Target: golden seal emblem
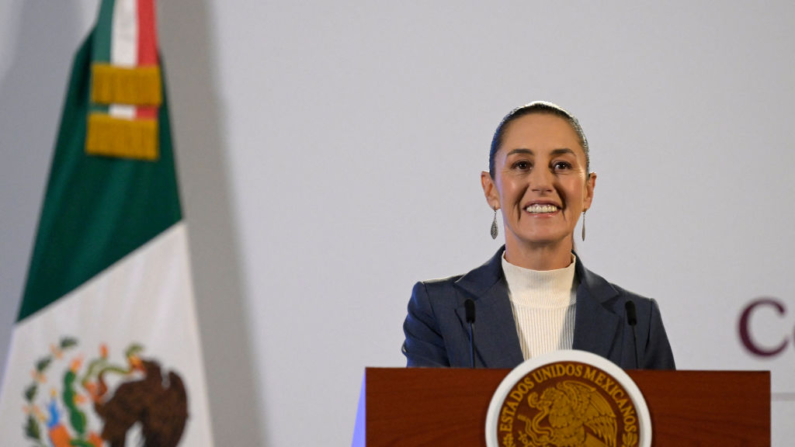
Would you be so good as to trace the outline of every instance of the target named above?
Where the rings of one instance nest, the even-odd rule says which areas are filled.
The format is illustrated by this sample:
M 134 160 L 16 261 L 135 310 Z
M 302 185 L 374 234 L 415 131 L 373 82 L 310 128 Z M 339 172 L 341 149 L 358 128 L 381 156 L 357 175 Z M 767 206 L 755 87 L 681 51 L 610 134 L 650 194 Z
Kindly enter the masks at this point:
M 486 436 L 488 447 L 637 447 L 650 445 L 651 435 L 650 420 L 645 402 L 637 387 L 619 367 L 600 357 L 580 351 L 560 351 L 523 362 L 505 378 L 492 399 L 487 418 Z

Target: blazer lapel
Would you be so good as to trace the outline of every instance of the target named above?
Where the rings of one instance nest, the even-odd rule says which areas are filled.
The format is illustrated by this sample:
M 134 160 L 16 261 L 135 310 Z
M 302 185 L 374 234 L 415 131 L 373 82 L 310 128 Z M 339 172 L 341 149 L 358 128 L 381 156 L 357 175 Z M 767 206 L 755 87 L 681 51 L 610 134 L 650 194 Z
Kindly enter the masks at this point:
M 611 360 L 620 358 L 620 352 L 613 352 L 616 346 L 620 346 L 616 341 L 620 334 L 620 317 L 603 306 L 604 302 L 618 295 L 617 291 L 607 281 L 585 269 L 578 256 L 575 266 L 580 283 L 577 292 L 573 348 L 590 352 Z
M 476 309 L 476 320 L 474 325 L 475 341 L 475 348 L 482 367 L 495 368 L 513 368 L 524 361 L 522 354 L 512 310 L 508 295 L 507 285 L 502 272 L 501 259 L 504 248 L 500 249 L 494 257 L 481 267 L 470 272 L 454 283 L 470 298 L 474 300 Z M 465 310 L 463 304 L 455 310 L 461 322 L 466 328 Z
M 504 246 L 494 257 L 482 266 L 468 273 L 454 284 L 465 294 L 465 298 L 474 299 L 476 307 L 476 321 L 474 325 L 475 339 L 475 347 L 478 359 L 477 366 L 493 368 L 514 368 L 524 361 L 501 264 Z M 603 303 L 617 296 L 618 292 L 604 279 L 586 269 L 578 257 L 575 268 L 580 283 L 577 292 L 573 348 L 590 352 L 615 361 L 620 358 L 621 352 L 616 351 L 616 346 L 620 346 L 620 317 L 606 308 Z M 455 309 L 464 330 L 467 326 L 463 300 L 461 306 Z

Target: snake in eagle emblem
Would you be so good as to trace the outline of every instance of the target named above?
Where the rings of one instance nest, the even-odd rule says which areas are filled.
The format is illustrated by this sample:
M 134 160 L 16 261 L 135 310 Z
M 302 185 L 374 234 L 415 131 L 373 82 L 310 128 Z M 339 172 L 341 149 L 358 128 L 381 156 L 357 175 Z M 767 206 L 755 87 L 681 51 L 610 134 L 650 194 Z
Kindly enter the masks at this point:
M 543 391 L 540 396 L 535 392 L 528 396 L 528 405 L 541 411 L 531 419 L 523 414 L 517 417 L 526 423 L 524 432 L 519 437 L 525 446 L 543 447 L 547 446 L 564 447 L 584 446 L 589 447 L 615 447 L 617 435 L 616 417 L 608 402 L 596 389 L 575 381 L 564 381 Z M 548 419 L 548 424 L 542 425 L 544 419 Z

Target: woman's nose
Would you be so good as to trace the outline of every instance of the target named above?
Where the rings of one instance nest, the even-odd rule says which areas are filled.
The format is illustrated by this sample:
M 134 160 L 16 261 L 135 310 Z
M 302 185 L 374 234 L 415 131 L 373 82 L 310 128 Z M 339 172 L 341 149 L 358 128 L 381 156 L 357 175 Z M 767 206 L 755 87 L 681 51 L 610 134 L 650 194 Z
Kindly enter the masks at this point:
M 529 178 L 531 190 L 535 191 L 544 192 L 553 191 L 554 174 L 547 169 L 534 169 L 531 173 Z

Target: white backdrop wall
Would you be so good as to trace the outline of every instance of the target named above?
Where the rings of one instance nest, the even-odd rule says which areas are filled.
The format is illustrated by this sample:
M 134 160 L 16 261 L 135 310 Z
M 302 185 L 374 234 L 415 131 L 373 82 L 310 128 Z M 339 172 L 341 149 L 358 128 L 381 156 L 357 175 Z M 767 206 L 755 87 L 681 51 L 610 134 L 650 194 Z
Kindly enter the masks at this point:
M 363 367 L 403 365 L 401 324 L 414 281 L 460 273 L 483 262 L 500 246 L 487 235 L 492 215 L 481 194 L 478 173 L 486 168 L 489 139 L 500 118 L 513 107 L 537 98 L 555 101 L 577 114 L 589 138 L 598 179 L 594 205 L 588 216 L 588 241 L 578 246 L 587 267 L 627 288 L 658 299 L 680 369 L 773 369 L 773 428 L 776 445 L 787 445 L 795 433 L 795 378 L 795 285 L 790 279 L 790 253 L 795 250 L 793 182 L 795 123 L 795 4 L 775 1 L 762 6 L 733 2 L 679 2 L 675 5 L 564 2 L 380 2 L 206 1 L 170 0 L 160 2 L 160 23 L 185 211 L 189 226 L 215 433 L 220 445 L 344 445 L 350 442 Z M 0 358 L 4 358 L 30 255 L 71 58 L 94 20 L 98 1 L 0 0 L 0 319 Z M 750 319 L 750 340 L 764 350 L 783 345 L 781 352 L 765 358 L 752 355 L 740 340 L 738 322 L 747 304 L 764 295 L 785 308 L 759 307 Z

